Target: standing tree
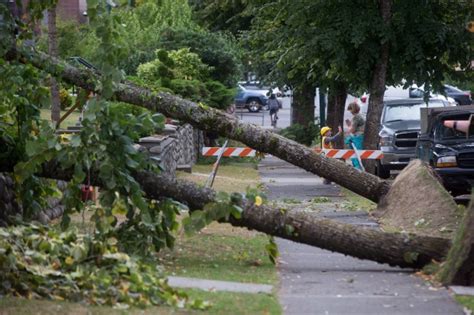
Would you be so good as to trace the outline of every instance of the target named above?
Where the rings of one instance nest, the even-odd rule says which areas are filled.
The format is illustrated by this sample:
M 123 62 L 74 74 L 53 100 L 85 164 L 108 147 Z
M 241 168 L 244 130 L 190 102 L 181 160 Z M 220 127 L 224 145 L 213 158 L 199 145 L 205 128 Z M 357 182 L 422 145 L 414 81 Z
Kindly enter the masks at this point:
M 441 85 L 446 76 L 455 72 L 456 68 L 466 69 L 471 61 L 470 48 L 472 37 L 465 28 L 466 21 L 472 20 L 473 4 L 468 1 L 439 1 L 431 2 L 417 1 L 413 2 L 388 0 L 370 1 L 318 1 L 306 0 L 298 1 L 276 0 L 260 7 L 250 34 L 251 39 L 255 41 L 254 50 L 262 60 L 271 60 L 277 67 L 283 65 L 284 74 L 289 77 L 301 72 L 298 80 L 300 84 L 310 81 L 317 82 L 329 87 L 337 82 L 345 83 L 349 91 L 369 91 L 371 95 L 365 134 L 365 147 L 376 148 L 378 143 L 379 122 L 386 85 L 398 84 L 404 80 L 408 83 L 424 84 L 428 92 L 431 88 L 441 91 Z
M 250 1 L 244 0 L 218 0 L 190 0 L 189 2 L 191 5 L 198 23 L 206 27 L 212 31 L 228 31 L 237 36 L 241 32 L 249 29 L 253 18 L 252 9 L 251 11 L 252 4 Z
M 58 55 L 57 35 L 56 18 L 56 4 L 47 10 L 48 30 L 48 53 L 52 56 L 57 57 Z M 51 119 L 55 125 L 59 123 L 60 117 L 60 112 L 61 108 L 59 92 L 59 85 L 55 78 L 51 76 L 50 81 L 51 105 Z

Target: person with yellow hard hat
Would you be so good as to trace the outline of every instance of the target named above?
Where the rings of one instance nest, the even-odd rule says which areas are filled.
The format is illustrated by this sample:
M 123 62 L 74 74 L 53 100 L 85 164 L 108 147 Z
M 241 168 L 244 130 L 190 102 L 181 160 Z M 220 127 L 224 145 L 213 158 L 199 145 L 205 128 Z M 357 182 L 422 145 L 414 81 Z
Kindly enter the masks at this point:
M 338 128 L 338 132 L 336 135 L 332 136 L 332 129 L 327 126 L 323 126 L 320 131 L 321 137 L 321 148 L 324 149 L 333 149 L 335 143 L 341 135 L 342 133 L 342 129 L 340 125 Z M 323 183 L 327 185 L 331 184 L 331 181 L 325 179 L 324 178 Z
M 332 136 L 332 129 L 327 126 L 323 126 L 320 131 L 321 137 L 321 148 L 324 149 L 332 149 L 334 144 L 342 134 L 342 128 L 340 125 L 338 128 L 338 132 L 336 135 Z

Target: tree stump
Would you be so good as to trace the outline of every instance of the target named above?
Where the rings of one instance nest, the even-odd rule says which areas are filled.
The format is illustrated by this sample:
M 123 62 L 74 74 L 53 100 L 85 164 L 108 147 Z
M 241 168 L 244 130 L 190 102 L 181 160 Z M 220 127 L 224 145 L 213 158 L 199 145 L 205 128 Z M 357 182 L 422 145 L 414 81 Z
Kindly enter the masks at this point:
M 450 238 L 457 228 L 460 218 L 458 214 L 457 207 L 452 197 L 443 187 L 430 167 L 419 160 L 414 160 L 396 177 L 388 193 L 379 204 L 374 214 L 383 226 L 402 231 L 439 237 Z

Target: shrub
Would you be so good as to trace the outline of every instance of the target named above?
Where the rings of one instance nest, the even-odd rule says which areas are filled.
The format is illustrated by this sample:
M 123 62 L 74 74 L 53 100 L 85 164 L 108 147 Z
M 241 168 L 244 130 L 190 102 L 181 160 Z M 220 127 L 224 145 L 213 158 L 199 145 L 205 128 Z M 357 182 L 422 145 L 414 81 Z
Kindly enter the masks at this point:
M 195 80 L 185 80 L 178 79 L 174 80 L 171 80 L 170 88 L 177 94 L 184 98 L 197 102 L 206 102 L 208 94 L 206 87 L 201 81 Z
M 319 134 L 320 128 L 318 124 L 310 123 L 306 126 L 299 124 L 295 124 L 280 131 L 281 135 L 295 141 L 305 145 L 309 146 L 313 144 L 313 142 L 319 142 Z
M 226 88 L 223 84 L 217 81 L 208 81 L 204 84 L 209 92 L 209 96 L 207 100 L 207 104 L 212 107 L 220 109 L 226 109 L 233 101 L 235 90 Z
M 120 102 L 112 102 L 110 108 L 109 117 L 123 127 L 127 129 L 129 135 L 134 141 L 138 141 L 140 137 L 148 136 L 158 131 L 158 129 L 155 129 L 157 122 L 160 126 L 164 121 L 164 117 L 160 114 L 153 114 L 147 109 Z M 130 123 L 134 121 L 136 123 Z
M 61 110 L 65 110 L 72 105 L 73 100 L 69 93 L 66 89 L 60 89 L 59 98 L 60 96 L 60 106 Z

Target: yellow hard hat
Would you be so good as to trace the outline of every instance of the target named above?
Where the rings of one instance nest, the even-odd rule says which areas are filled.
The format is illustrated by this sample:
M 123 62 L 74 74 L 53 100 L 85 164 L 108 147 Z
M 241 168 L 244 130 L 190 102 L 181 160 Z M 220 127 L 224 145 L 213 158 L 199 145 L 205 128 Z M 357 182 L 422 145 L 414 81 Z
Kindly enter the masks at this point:
M 327 132 L 333 129 L 329 128 L 331 127 L 323 126 L 325 127 L 321 128 L 320 132 L 321 136 L 324 136 L 326 133 Z

